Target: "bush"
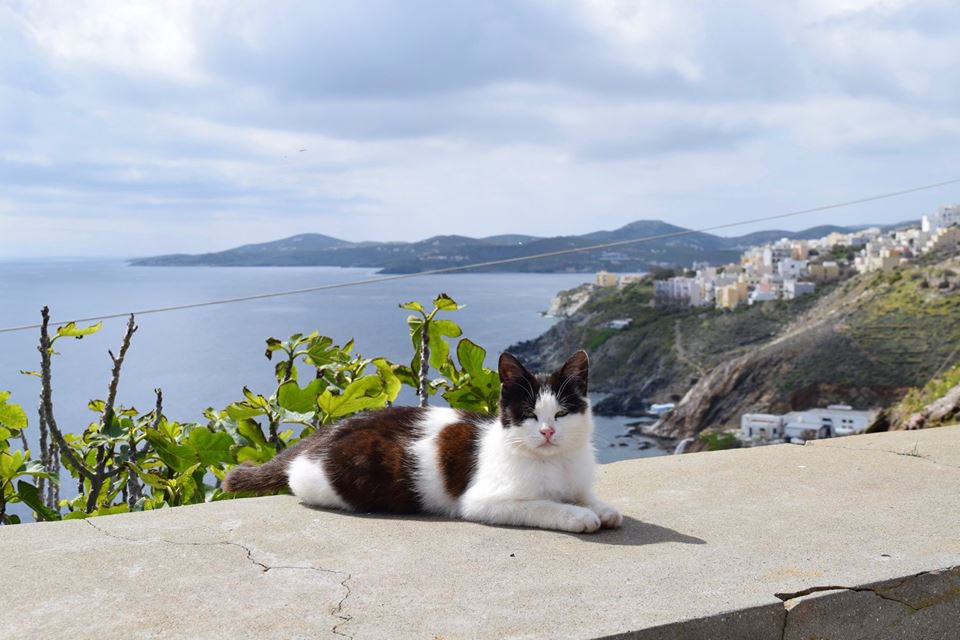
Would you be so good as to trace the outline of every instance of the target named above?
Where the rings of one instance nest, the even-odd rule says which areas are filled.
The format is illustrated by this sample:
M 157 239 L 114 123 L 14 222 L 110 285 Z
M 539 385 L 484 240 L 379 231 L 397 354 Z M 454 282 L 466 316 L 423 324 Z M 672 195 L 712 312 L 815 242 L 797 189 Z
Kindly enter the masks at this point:
M 738 448 L 742 445 L 734 433 L 730 432 L 712 431 L 705 431 L 700 433 L 699 438 L 700 442 L 706 445 L 708 451 L 715 451 L 734 448 Z
M 319 333 L 293 335 L 286 340 L 267 338 L 265 356 L 274 363 L 275 385 L 263 394 L 243 387 L 242 398 L 219 410 L 208 408 L 199 422 L 178 423 L 163 416 L 163 394 L 156 389 L 156 406 L 148 413 L 116 404 L 116 394 L 124 358 L 137 328 L 131 315 L 117 356 L 110 354 L 114 365 L 106 399 L 87 404 L 97 417 L 81 434 L 62 433 L 57 426 L 52 400 L 52 365 L 55 343 L 64 338 L 81 339 L 99 332 L 101 324 L 81 328 L 72 323 L 60 327 L 50 336 L 48 310 L 44 308 L 40 342 L 41 370 L 21 373 L 38 377 L 41 388 L 38 456 L 29 450 L 24 433 L 29 424 L 23 407 L 8 402 L 9 392 L 0 392 L 0 524 L 18 524 L 19 518 L 6 512 L 8 503 L 25 503 L 39 520 L 59 520 L 155 509 L 239 497 L 221 490 L 221 482 L 231 467 L 244 462 L 262 463 L 316 431 L 358 412 L 387 406 L 395 400 L 404 384 L 416 388 L 424 406 L 429 396 L 439 393 L 452 407 L 485 412 L 495 412 L 499 397 L 499 375 L 483 366 L 486 350 L 465 338 L 456 322 L 436 316 L 461 308 L 447 294 L 440 294 L 429 312 L 417 301 L 400 306 L 416 313 L 406 319 L 414 353 L 409 365 L 393 363 L 384 358 L 367 358 L 356 352 L 353 340 L 341 346 Z M 61 500 L 59 494 L 61 468 L 77 483 L 78 496 Z M 461 338 L 452 351 L 448 339 Z M 429 379 L 431 368 L 440 376 Z M 17 439 L 22 448 L 12 449 Z

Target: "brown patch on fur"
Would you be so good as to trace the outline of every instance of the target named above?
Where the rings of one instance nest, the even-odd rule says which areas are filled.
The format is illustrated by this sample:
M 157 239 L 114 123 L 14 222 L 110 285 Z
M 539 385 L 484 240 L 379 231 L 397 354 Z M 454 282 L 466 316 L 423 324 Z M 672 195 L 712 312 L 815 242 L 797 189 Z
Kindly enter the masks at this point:
M 438 465 L 443 477 L 445 489 L 452 498 L 459 498 L 466 490 L 473 475 L 476 466 L 480 429 L 476 422 L 466 421 L 449 424 L 438 435 L 436 441 L 437 447 Z
M 417 425 L 426 410 L 414 407 L 398 407 L 375 411 L 346 420 L 329 430 L 329 440 L 319 447 L 309 446 L 306 450 L 310 457 L 322 459 L 325 472 L 337 494 L 359 512 L 414 513 L 421 509 L 413 474 L 414 463 L 409 452 L 409 443 L 419 435 Z

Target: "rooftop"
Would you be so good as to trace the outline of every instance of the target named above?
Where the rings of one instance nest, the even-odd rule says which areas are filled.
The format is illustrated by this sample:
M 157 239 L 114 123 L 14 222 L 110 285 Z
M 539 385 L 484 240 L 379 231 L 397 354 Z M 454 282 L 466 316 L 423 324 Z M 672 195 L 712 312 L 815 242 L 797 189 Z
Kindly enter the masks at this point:
M 92 520 L 0 527 L 0 552 L 6 590 L 12 584 L 21 597 L 6 597 L 0 612 L 0 637 L 194 638 L 335 637 L 375 638 L 542 637 L 593 638 L 632 633 L 631 638 L 684 638 L 915 637 L 946 638 L 960 614 L 960 427 L 868 435 L 808 443 L 628 461 L 601 467 L 600 494 L 621 507 L 627 517 L 623 529 L 586 535 L 490 526 L 435 518 L 352 515 L 304 508 L 288 496 L 229 501 Z

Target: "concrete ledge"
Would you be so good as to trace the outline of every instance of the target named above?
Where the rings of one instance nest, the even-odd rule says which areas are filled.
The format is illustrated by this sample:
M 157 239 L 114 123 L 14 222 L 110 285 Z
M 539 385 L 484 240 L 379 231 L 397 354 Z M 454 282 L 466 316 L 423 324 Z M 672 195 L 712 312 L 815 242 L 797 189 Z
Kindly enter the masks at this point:
M 791 445 L 622 462 L 602 467 L 600 493 L 625 510 L 625 528 L 592 535 L 491 527 L 450 520 L 352 515 L 307 509 L 285 495 L 78 521 L 0 528 L 4 592 L 0 613 L 0 637 L 143 638 L 353 637 L 358 638 L 541 638 L 956 638 L 960 615 L 960 426 L 925 431 L 852 437 L 803 447 Z

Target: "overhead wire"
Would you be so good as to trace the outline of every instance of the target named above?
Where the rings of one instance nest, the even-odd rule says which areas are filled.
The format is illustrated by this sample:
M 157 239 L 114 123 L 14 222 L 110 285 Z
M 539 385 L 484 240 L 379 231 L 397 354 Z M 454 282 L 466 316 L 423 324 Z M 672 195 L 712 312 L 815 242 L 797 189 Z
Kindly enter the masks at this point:
M 960 183 L 960 178 L 804 209 L 707 226 L 603 243 L 460 265 L 456 265 L 402 274 L 394 274 L 326 284 L 303 288 L 150 308 L 84 317 L 63 321 L 51 321 L 50 326 L 61 326 L 70 322 L 96 322 L 135 315 L 139 316 L 265 299 L 411 279 L 519 263 L 552 257 L 575 254 L 693 235 L 826 211 L 885 199 Z M 0 334 L 30 330 L 40 328 L 40 322 L 0 328 Z

